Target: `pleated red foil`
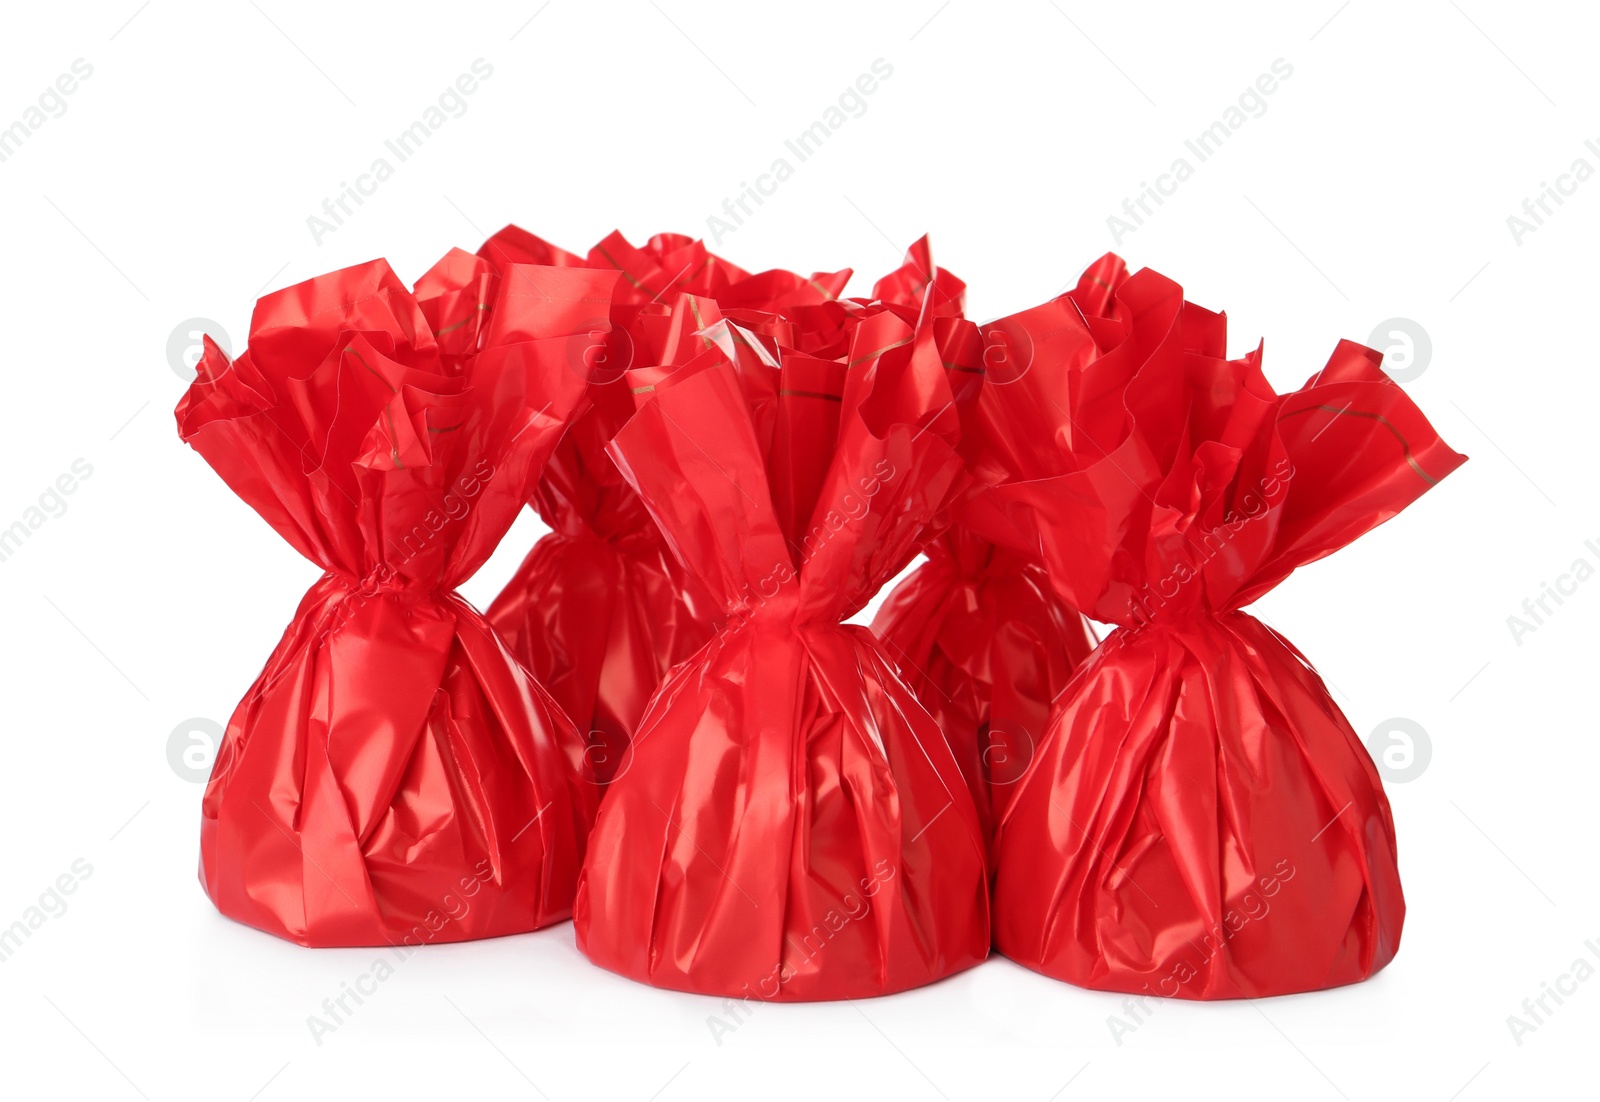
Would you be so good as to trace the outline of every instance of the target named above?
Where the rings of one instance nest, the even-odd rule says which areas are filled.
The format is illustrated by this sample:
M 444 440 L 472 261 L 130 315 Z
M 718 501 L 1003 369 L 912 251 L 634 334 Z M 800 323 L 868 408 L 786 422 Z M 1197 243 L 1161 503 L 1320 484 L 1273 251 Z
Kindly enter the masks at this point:
M 1017 554 L 957 526 L 929 545 L 925 562 L 894 589 L 880 607 L 872 626 L 927 709 L 938 719 L 957 756 L 977 806 L 985 839 L 992 842 L 994 829 L 1046 730 L 1052 702 L 1097 642 L 1082 615 L 1057 595 L 1036 555 Z M 974 408 L 1006 402 L 1002 391 L 1028 370 L 1052 371 L 1057 365 L 1035 361 L 1027 334 L 1002 327 L 991 326 L 980 369 L 987 381 Z M 1086 271 L 1066 298 L 1082 312 L 1102 315 L 1128 271 L 1119 257 L 1109 254 Z M 981 434 L 964 433 L 964 446 L 977 466 L 989 459 L 976 447 Z M 995 468 L 987 477 L 1003 479 L 1005 470 Z M 987 491 L 980 483 L 970 493 Z
M 723 609 L 716 636 L 698 655 L 669 674 L 638 725 L 632 768 L 611 783 L 595 827 L 574 914 L 579 947 L 597 964 L 643 982 L 694 992 L 778 1001 L 866 997 L 925 984 L 982 961 L 989 948 L 987 873 L 976 808 L 945 738 L 868 629 L 840 624 L 910 559 L 963 481 L 958 396 L 942 354 L 965 346 L 976 364 L 978 337 L 918 246 L 900 279 L 919 288 L 918 310 L 858 301 L 828 303 L 802 319 L 724 314 L 717 302 L 684 296 L 673 306 L 684 338 L 666 370 L 634 373 L 641 408 L 613 442 L 612 453 L 679 555 Z
M 1029 968 L 1090 988 L 1195 999 L 1257 997 L 1335 986 L 1367 978 L 1394 957 L 1405 914 L 1391 813 L 1370 757 L 1309 663 L 1280 636 L 1240 610 L 1302 565 L 1329 553 L 1395 514 L 1465 461 L 1442 442 L 1372 351 L 1346 341 L 1300 391 L 1278 396 L 1261 374 L 1259 350 L 1240 360 L 1225 359 L 1225 318 L 1184 302 L 1179 286 L 1146 270 L 1119 287 L 1104 317 L 1088 315 L 1065 297 L 996 324 L 1007 340 L 1030 338 L 1035 369 L 1002 390 L 985 440 L 1013 479 L 973 498 L 964 521 L 1039 554 L 1062 598 L 1098 620 L 1119 624 L 1072 680 L 999 828 L 994 903 L 996 948 Z M 1064 387 L 1037 369 L 1046 360 L 1064 373 Z
M 545 690 L 518 663 L 481 615 L 452 591 L 491 555 L 583 395 L 582 379 L 565 362 L 589 300 L 610 293 L 606 273 L 493 265 L 455 251 L 408 291 L 382 260 L 339 271 L 272 294 L 257 303 L 247 351 L 233 361 L 208 340 L 196 379 L 176 409 L 180 435 L 291 545 L 326 572 L 305 596 L 268 663 L 230 719 L 202 806 L 201 881 L 220 911 L 234 919 L 307 946 L 412 945 L 521 933 L 568 917 L 596 797 L 595 787 L 579 779 L 583 740 Z
M 975 802 L 984 838 L 992 842 L 994 829 L 1047 727 L 1051 703 L 1096 643 L 1081 615 L 1056 595 L 1043 568 L 1027 558 L 956 528 L 928 547 L 928 560 L 894 589 L 875 615 L 872 628 L 899 666 L 904 679 L 946 734 Z
M 625 373 L 628 367 L 662 363 L 672 304 L 680 294 L 713 297 L 725 306 L 768 310 L 820 304 L 837 298 L 851 273 L 818 273 L 809 279 L 785 271 L 752 275 L 709 253 L 702 242 L 671 234 L 656 235 L 640 250 L 614 232 L 583 257 L 564 251 L 515 226 L 508 226 L 484 243 L 478 254 L 496 264 L 527 263 L 593 267 L 619 273 L 609 300 L 591 304 L 584 342 L 573 361 L 587 379 L 589 404 L 556 449 L 530 502 L 553 531 L 540 539 L 488 610 L 489 620 L 587 735 L 586 772 L 600 786 L 631 766 L 631 737 L 648 699 L 669 669 L 693 655 L 711 638 L 716 615 L 697 579 L 674 560 L 653 520 L 604 449 L 635 410 Z

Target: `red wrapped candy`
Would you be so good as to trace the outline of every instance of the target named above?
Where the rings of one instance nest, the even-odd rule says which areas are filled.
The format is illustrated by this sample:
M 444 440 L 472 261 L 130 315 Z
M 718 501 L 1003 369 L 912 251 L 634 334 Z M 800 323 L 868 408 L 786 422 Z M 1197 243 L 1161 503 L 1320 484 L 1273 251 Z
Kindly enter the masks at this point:
M 896 587 L 877 611 L 872 627 L 918 697 L 946 733 L 974 798 L 985 840 L 992 840 L 994 828 L 1048 723 L 1051 702 L 1096 643 L 1081 615 L 1055 594 L 1042 567 L 1024 555 L 1000 547 L 961 528 L 952 529 L 928 547 L 928 560 Z
M 596 964 L 660 987 L 771 1001 L 870 997 L 924 984 L 980 962 L 988 951 L 987 873 L 977 814 L 953 753 L 869 630 L 841 623 L 917 553 L 929 527 L 964 481 L 957 394 L 940 350 L 965 347 L 976 364 L 978 336 L 932 280 L 912 311 L 886 303 L 830 303 L 824 312 L 846 338 L 832 356 L 815 353 L 830 341 L 820 316 L 798 326 L 781 317 L 738 324 L 708 300 L 682 299 L 674 312 L 695 318 L 677 370 L 635 373 L 641 408 L 612 444 L 613 454 L 683 562 L 717 599 L 723 620 L 713 641 L 664 681 L 638 726 L 634 767 L 611 784 L 596 823 L 574 913 L 579 946 Z
M 1039 554 L 1063 600 L 1118 626 L 1073 678 L 998 830 L 994 903 L 996 948 L 1025 966 L 1086 987 L 1194 999 L 1258 997 L 1329 987 L 1367 978 L 1394 957 L 1404 915 L 1391 813 L 1369 756 L 1313 669 L 1289 643 L 1241 610 L 1301 565 L 1329 553 L 1397 513 L 1465 460 L 1446 446 L 1371 351 L 1345 341 L 1304 388 L 1278 396 L 1261 374 L 1259 349 L 1239 361 L 1225 359 L 1225 318 L 1184 302 L 1178 285 L 1146 270 L 1121 285 L 1105 317 L 1087 316 L 1065 296 L 997 325 L 1032 341 L 1035 367 L 987 406 L 986 441 L 1013 479 L 972 499 L 964 519 L 989 535 Z
M 586 770 L 601 785 L 630 766 L 630 738 L 648 699 L 668 670 L 696 652 L 713 634 L 710 596 L 675 561 L 642 503 L 604 450 L 635 409 L 624 373 L 631 364 L 660 364 L 670 333 L 670 307 L 680 293 L 715 297 L 725 305 L 769 309 L 819 304 L 837 297 L 851 273 L 819 273 L 809 279 L 781 271 L 752 276 L 708 252 L 702 243 L 679 235 L 658 235 L 641 251 L 614 232 L 581 259 L 511 225 L 486 241 L 479 253 L 493 262 L 580 265 L 617 271 L 608 301 L 593 302 L 584 323 L 586 338 L 572 347 L 571 367 L 588 381 L 589 404 L 557 448 L 530 500 L 552 531 L 540 539 L 488 610 L 488 617 L 513 649 L 588 735 Z
M 986 839 L 992 840 L 994 828 L 1047 726 L 1052 702 L 1097 641 L 1081 614 L 1057 595 L 1036 555 L 1010 551 L 956 526 L 928 546 L 926 561 L 891 592 L 874 617 L 873 629 L 899 663 L 904 677 L 946 732 L 973 794 Z M 1035 366 L 1027 333 L 991 325 L 982 368 L 987 380 L 978 404 L 1006 403 L 1002 390 Z M 1083 312 L 1102 315 L 1128 271 L 1121 259 L 1109 254 L 1085 272 L 1067 298 Z M 1042 362 L 1037 369 L 1051 372 L 1057 365 Z M 1004 471 L 991 471 L 988 477 L 1003 478 Z
M 347 946 L 454 941 L 530 930 L 568 917 L 596 794 L 577 774 L 583 748 L 577 731 L 475 610 L 452 591 L 491 555 L 581 398 L 582 382 L 564 363 L 591 298 L 608 293 L 608 277 L 579 269 L 510 267 L 501 276 L 479 259 L 455 251 L 420 281 L 414 297 L 381 260 L 326 275 L 270 295 L 256 305 L 248 350 L 233 361 L 208 340 L 196 379 L 176 409 L 180 435 L 281 535 L 325 572 L 305 597 L 268 663 L 231 718 L 203 803 L 200 877 L 219 910 L 234 919 L 308 946 Z

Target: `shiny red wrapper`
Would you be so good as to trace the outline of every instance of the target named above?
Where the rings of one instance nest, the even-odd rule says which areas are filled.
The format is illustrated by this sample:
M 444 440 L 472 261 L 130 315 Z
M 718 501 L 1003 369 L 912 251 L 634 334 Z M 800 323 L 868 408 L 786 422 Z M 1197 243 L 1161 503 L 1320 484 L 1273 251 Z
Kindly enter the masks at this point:
M 573 725 L 474 609 L 452 591 L 484 562 L 511 523 L 583 394 L 582 380 L 564 367 L 567 347 L 594 300 L 609 295 L 610 278 L 580 269 L 493 266 L 459 250 L 446 257 L 409 292 L 382 260 L 339 271 L 269 295 L 257 304 L 247 350 L 233 361 L 208 340 L 196 379 L 176 409 L 180 435 L 291 545 L 326 572 L 305 597 L 265 668 L 231 717 L 203 803 L 200 878 L 219 910 L 236 920 L 308 946 L 409 945 L 495 936 L 533 929 L 568 917 L 597 792 L 578 777 L 584 745 Z
M 585 322 L 587 339 L 572 345 L 571 366 L 588 382 L 589 402 L 548 463 L 530 502 L 552 531 L 540 539 L 488 610 L 490 622 L 587 735 L 586 773 L 600 786 L 631 766 L 631 736 L 649 698 L 668 670 L 691 656 L 711 638 L 717 616 L 695 577 L 674 560 L 653 520 L 604 449 L 635 410 L 625 373 L 630 366 L 661 363 L 671 335 L 671 305 L 679 294 L 713 297 L 727 309 L 773 310 L 817 305 L 837 298 L 851 273 L 818 273 L 809 279 L 780 270 L 752 276 L 708 252 L 702 243 L 679 235 L 659 234 L 640 250 L 615 232 L 581 258 L 510 225 L 486 242 L 478 254 L 496 264 L 527 263 L 590 267 L 618 272 L 610 303 L 596 303 Z
M 899 667 L 905 680 L 945 732 L 973 796 L 985 840 L 992 842 L 995 826 L 1046 729 L 1052 701 L 1096 644 L 1082 616 L 1055 593 L 1042 566 L 958 527 L 928 547 L 928 560 L 896 587 L 878 610 L 871 626 Z
M 1118 624 L 1057 699 L 1052 722 L 998 829 L 994 899 L 996 948 L 1030 968 L 1086 987 L 1192 999 L 1255 997 L 1330 987 L 1367 978 L 1394 957 L 1405 917 L 1391 813 L 1370 757 L 1308 662 L 1279 635 L 1240 610 L 1291 573 L 1394 515 L 1465 461 L 1444 444 L 1406 394 L 1380 369 L 1381 354 L 1343 341 L 1324 368 L 1296 392 L 1276 395 L 1261 373 L 1259 349 L 1240 360 L 1225 359 L 1225 318 L 1183 301 L 1181 287 L 1147 269 L 1119 287 L 1103 317 L 1084 312 L 1065 296 L 991 327 L 1008 345 L 1029 347 L 1032 365 L 987 410 L 985 450 L 1013 479 L 973 497 L 962 519 L 992 537 L 1040 555 L 1061 597 L 1099 621 Z
M 645 983 L 710 994 L 784 1001 L 867 997 L 925 984 L 984 960 L 989 944 L 987 874 L 976 810 L 949 745 L 868 629 L 841 623 L 913 557 L 967 475 L 957 447 L 967 374 L 947 371 L 941 352 L 965 347 L 974 364 L 982 348 L 946 278 L 934 274 L 920 242 L 898 283 L 915 303 L 852 300 L 794 312 L 804 318 L 744 316 L 709 299 L 681 298 L 673 309 L 685 337 L 663 370 L 633 372 L 640 410 L 613 441 L 612 453 L 679 557 L 717 602 L 722 620 L 711 643 L 664 681 L 638 726 L 633 767 L 611 783 L 595 826 L 574 912 L 579 947 L 597 964 Z
M 891 592 L 876 614 L 872 626 L 927 709 L 938 719 L 955 751 L 975 801 L 986 840 L 993 841 L 994 829 L 1048 724 L 1052 702 L 1097 642 L 1083 616 L 1057 595 L 1036 555 L 1017 554 L 956 526 L 928 546 L 926 561 Z M 978 407 L 1006 402 L 1002 390 L 1032 365 L 1029 341 L 1012 342 L 1005 323 L 990 328 L 981 368 L 989 381 L 978 397 Z M 1067 298 L 1082 312 L 1102 316 L 1128 272 L 1121 259 L 1109 254 L 1085 272 Z M 969 451 L 980 434 L 966 433 Z M 988 413 L 991 423 L 1003 410 Z

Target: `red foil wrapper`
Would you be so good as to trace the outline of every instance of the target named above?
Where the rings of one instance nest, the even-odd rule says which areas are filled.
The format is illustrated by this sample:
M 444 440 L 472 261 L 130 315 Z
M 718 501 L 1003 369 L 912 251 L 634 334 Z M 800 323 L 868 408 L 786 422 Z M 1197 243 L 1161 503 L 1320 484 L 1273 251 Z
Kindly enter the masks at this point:
M 573 345 L 572 366 L 588 382 L 589 404 L 556 449 L 530 502 L 553 531 L 540 539 L 488 610 L 488 618 L 587 735 L 586 773 L 600 786 L 631 766 L 631 736 L 651 694 L 670 668 L 690 657 L 711 638 L 716 614 L 694 576 L 680 568 L 642 503 L 604 450 L 635 409 L 625 372 L 629 366 L 661 363 L 670 332 L 670 306 L 680 293 L 713 297 L 729 308 L 770 310 L 815 305 L 836 299 L 851 273 L 819 273 L 810 278 L 778 271 L 752 276 L 708 252 L 702 243 L 679 235 L 657 235 L 641 250 L 614 232 L 582 259 L 511 225 L 485 242 L 478 254 L 498 265 L 520 263 L 586 266 L 618 273 L 609 301 L 594 303 L 585 322 L 587 339 Z
M 714 301 L 683 296 L 673 310 L 683 336 L 664 370 L 634 372 L 640 410 L 615 439 L 611 452 L 680 557 L 722 609 L 717 634 L 701 653 L 669 674 L 638 725 L 634 766 L 610 785 L 594 830 L 574 913 L 579 947 L 598 965 L 657 986 L 735 997 L 790 1001 L 866 997 L 922 985 L 980 962 L 989 951 L 987 872 L 977 813 L 953 753 L 876 638 L 866 628 L 840 624 L 913 557 L 965 478 L 957 403 L 973 376 L 944 367 L 942 350 L 968 348 L 975 364 L 980 342 L 919 245 L 900 281 L 916 292 L 917 309 L 890 302 L 832 302 L 795 318 L 741 316 Z
M 1278 396 L 1260 373 L 1260 349 L 1237 361 L 1225 359 L 1225 318 L 1184 302 L 1178 285 L 1146 270 L 1123 283 L 1103 317 L 1086 313 L 1065 297 L 999 323 L 990 331 L 1031 342 L 1034 368 L 1000 393 L 984 443 L 1013 479 L 973 498 L 963 519 L 993 537 L 1039 553 L 1061 597 L 1097 620 L 1119 624 L 1063 691 L 1054 718 L 999 827 L 994 899 L 996 948 L 1022 965 L 1086 987 L 1190 999 L 1259 997 L 1335 986 L 1367 978 L 1394 957 L 1404 915 L 1391 814 L 1371 759 L 1309 663 L 1284 639 L 1240 610 L 1298 567 L 1327 554 L 1400 511 L 1465 460 L 1444 444 L 1405 393 L 1380 370 L 1381 354 L 1345 341 L 1304 388 Z
M 1008 551 L 967 530 L 954 528 L 928 547 L 926 562 L 894 589 L 878 611 L 872 626 L 925 706 L 939 720 L 957 756 L 977 806 L 985 838 L 992 841 L 994 829 L 1046 729 L 1052 702 L 1097 642 L 1082 615 L 1057 595 L 1037 557 Z M 990 328 L 981 368 L 988 378 L 977 405 L 1006 403 L 1002 390 L 1034 366 L 1031 342 L 1002 324 Z M 1080 311 L 1101 316 L 1128 272 L 1119 257 L 1109 254 L 1085 272 L 1068 298 Z M 1054 365 L 1041 362 L 1037 369 L 1049 372 Z
M 308 946 L 413 945 L 524 932 L 568 917 L 597 793 L 577 777 L 584 747 L 576 729 L 475 610 L 452 591 L 494 551 L 583 395 L 582 380 L 564 366 L 572 334 L 580 332 L 589 300 L 609 294 L 609 278 L 579 269 L 512 267 L 501 274 L 471 255 L 453 251 L 409 292 L 382 260 L 342 270 L 275 293 L 257 303 L 247 351 L 233 361 L 208 340 L 196 379 L 176 409 L 180 433 L 245 501 L 325 574 L 311 587 L 261 674 L 231 717 L 203 803 L 200 879 L 220 911 L 236 920 Z
M 892 591 L 875 616 L 872 629 L 898 664 L 904 678 L 945 732 L 973 796 L 985 839 L 992 841 L 994 829 L 1047 726 L 1052 701 L 1096 644 L 1081 615 L 1054 593 L 1044 569 L 1025 556 L 997 546 L 962 529 L 953 529 L 929 547 L 927 561 Z

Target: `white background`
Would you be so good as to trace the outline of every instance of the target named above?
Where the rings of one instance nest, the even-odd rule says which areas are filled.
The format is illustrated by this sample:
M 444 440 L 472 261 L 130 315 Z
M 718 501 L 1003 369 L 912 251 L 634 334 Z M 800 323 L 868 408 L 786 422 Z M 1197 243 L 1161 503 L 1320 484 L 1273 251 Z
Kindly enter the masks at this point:
M 1600 170 L 1599 23 L 1578 5 L 1461 0 L 1200 6 L 1075 2 L 754 5 L 536 0 L 504 6 L 121 0 L 106 5 L 9 5 L 0 46 L 0 127 L 18 119 L 80 57 L 94 72 L 0 167 L 0 294 L 7 338 L 0 528 L 18 520 L 78 458 L 93 472 L 0 568 L 5 725 L 0 783 L 0 928 L 17 920 L 79 858 L 93 871 L 0 969 L 0 1092 L 9 1097 L 276 1099 L 353 1097 L 752 1098 L 1460 1097 L 1592 1095 L 1600 979 L 1586 982 L 1518 1045 L 1506 1021 L 1600 942 L 1595 866 L 1597 581 L 1586 581 L 1519 643 L 1506 621 L 1581 558 L 1600 566 L 1594 437 L 1597 180 L 1586 181 L 1534 232 L 1515 239 L 1506 219 L 1581 156 Z M 969 281 L 971 314 L 988 319 L 1049 298 L 1108 247 L 1174 276 L 1200 304 L 1230 310 L 1235 354 L 1266 338 L 1268 375 L 1283 389 L 1312 375 L 1340 336 L 1366 341 L 1384 318 L 1411 318 L 1430 335 L 1432 361 L 1407 388 L 1469 463 L 1397 520 L 1290 579 L 1257 608 L 1316 662 L 1360 733 L 1400 716 L 1426 729 L 1432 757 L 1420 778 L 1390 785 L 1410 912 L 1399 957 L 1371 983 L 1259 1003 L 1166 1004 L 1118 1043 L 1107 1024 L 1122 998 L 1074 989 L 997 960 L 929 989 L 853 1005 L 766 1006 L 718 1045 L 706 1021 L 720 1002 L 640 987 L 586 964 L 567 924 L 527 936 L 420 951 L 319 1046 L 305 1019 L 371 967 L 375 951 L 306 951 L 219 918 L 196 882 L 200 785 L 168 765 L 168 736 L 191 717 L 224 722 L 316 575 L 176 438 L 170 411 L 185 385 L 167 361 L 168 337 L 185 318 L 212 318 L 240 347 L 258 293 L 382 254 L 409 281 L 453 244 L 469 248 L 510 220 L 580 252 L 610 230 L 696 232 L 881 57 L 894 75 L 718 249 L 747 268 L 857 269 L 859 293 L 926 230 L 940 262 Z M 316 243 L 306 221 L 480 57 L 494 67 L 475 95 L 338 230 Z M 1294 75 L 1140 227 L 1116 243 L 1106 221 L 1282 57 Z M 485 605 L 540 531 L 527 516 L 465 594 Z

